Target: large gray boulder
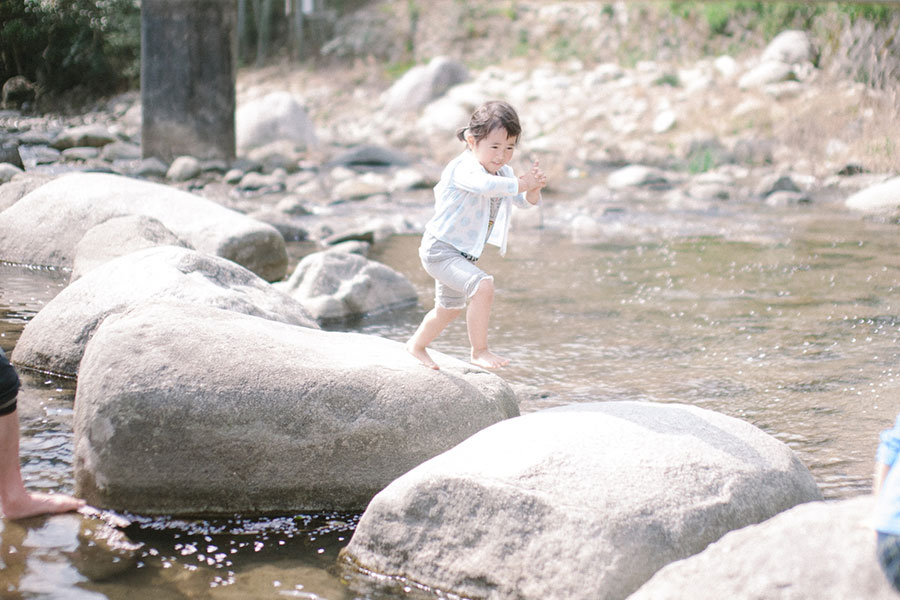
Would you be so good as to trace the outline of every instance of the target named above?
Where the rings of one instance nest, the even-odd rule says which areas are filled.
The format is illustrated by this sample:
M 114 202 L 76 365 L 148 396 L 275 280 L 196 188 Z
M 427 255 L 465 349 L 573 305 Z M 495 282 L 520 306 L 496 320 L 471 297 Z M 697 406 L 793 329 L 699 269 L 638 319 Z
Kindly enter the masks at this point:
M 76 493 L 95 506 L 146 514 L 231 514 L 286 513 L 323 509 L 361 510 L 372 496 L 406 471 L 453 446 L 487 426 L 518 414 L 514 393 L 499 377 L 443 355 L 441 371 L 423 368 L 400 343 L 373 336 L 308 329 L 203 306 L 153 304 L 106 319 L 88 344 L 82 363 L 75 403 L 74 432 Z
M 865 188 L 847 198 L 845 202 L 846 207 L 853 210 L 869 213 L 886 213 L 891 214 L 900 212 L 900 177 L 896 177 Z
M 304 257 L 288 280 L 274 284 L 280 289 L 298 300 L 320 324 L 333 323 L 359 316 L 375 314 L 402 307 L 414 305 L 418 298 L 415 288 L 407 278 L 390 267 L 356 254 L 340 252 L 317 252 Z
M 835 502 L 815 502 L 796 507 L 765 522 L 730 533 L 698 555 L 667 565 L 628 600 L 723 600 L 789 599 L 794 600 L 844 600 L 852 598 L 871 600 L 895 600 L 897 595 L 888 584 L 878 565 L 875 555 L 875 535 L 869 523 L 873 504 L 871 495 Z
M 465 597 L 543 599 L 615 599 L 627 597 L 667 563 L 695 554 L 727 532 L 766 519 L 797 504 L 821 498 L 812 476 L 787 446 L 746 422 L 696 407 L 632 402 L 612 402 L 578 405 L 542 411 L 497 424 L 399 478 L 371 501 L 344 553 L 345 563 L 379 574 L 397 576 Z
M 189 249 L 171 246 L 161 246 L 138 251 L 107 262 L 91 270 L 65 288 L 45 306 L 25 327 L 12 355 L 12 361 L 21 366 L 71 376 L 78 376 L 78 368 L 85 346 L 101 322 L 111 314 L 124 312 L 144 302 L 179 302 L 212 306 L 296 325 L 318 328 L 302 305 L 249 271 L 230 261 Z
M 71 173 L 57 178 L 27 194 L 0 214 L 0 260 L 26 264 L 72 268 L 75 246 L 90 228 L 109 219 L 129 215 L 143 215 L 155 218 L 181 239 L 200 251 L 224 257 L 244 266 L 268 281 L 282 279 L 287 269 L 287 254 L 283 238 L 273 227 L 254 220 L 204 198 L 163 185 L 110 174 L 92 173 Z

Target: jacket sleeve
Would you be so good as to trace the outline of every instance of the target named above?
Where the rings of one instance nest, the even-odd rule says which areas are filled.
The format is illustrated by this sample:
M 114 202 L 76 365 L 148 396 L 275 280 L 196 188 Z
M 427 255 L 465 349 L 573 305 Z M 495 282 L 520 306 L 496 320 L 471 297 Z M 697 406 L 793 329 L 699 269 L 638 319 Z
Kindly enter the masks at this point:
M 462 161 L 455 169 L 452 176 L 453 185 L 467 192 L 481 196 L 496 197 L 518 196 L 518 180 L 514 177 L 510 177 L 499 175 L 492 175 L 486 172 L 481 166 Z

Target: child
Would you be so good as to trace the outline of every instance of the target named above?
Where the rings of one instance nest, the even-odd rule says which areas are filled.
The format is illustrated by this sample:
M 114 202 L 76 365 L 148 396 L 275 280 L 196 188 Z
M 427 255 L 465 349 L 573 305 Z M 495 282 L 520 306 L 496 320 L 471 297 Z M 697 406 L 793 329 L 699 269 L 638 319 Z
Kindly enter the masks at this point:
M 38 515 L 65 512 L 81 509 L 85 504 L 83 500 L 60 494 L 48 494 L 26 490 L 21 475 L 19 460 L 19 425 L 17 409 L 17 395 L 20 384 L 17 373 L 0 349 L 0 508 L 4 517 L 8 519 L 19 519 Z
M 426 225 L 419 253 L 424 268 L 436 281 L 435 307 L 424 318 L 417 330 L 407 343 L 407 350 L 424 365 L 433 369 L 439 368 L 427 351 L 429 344 L 459 315 L 469 302 L 466 320 L 471 349 L 471 362 L 485 368 L 498 368 L 508 364 L 508 360 L 489 351 L 487 341 L 489 318 L 494 292 L 493 278 L 475 265 L 487 242 L 499 246 L 502 256 L 505 252 L 512 204 L 524 208 L 537 204 L 541 198 L 541 190 L 547 183 L 537 161 L 529 172 L 517 178 L 508 163 L 512 159 L 521 129 L 516 111 L 506 102 L 490 101 L 478 108 L 471 117 L 468 126 L 458 131 L 457 136 L 468 148 L 447 165 L 435 190 L 436 209 L 433 217 Z

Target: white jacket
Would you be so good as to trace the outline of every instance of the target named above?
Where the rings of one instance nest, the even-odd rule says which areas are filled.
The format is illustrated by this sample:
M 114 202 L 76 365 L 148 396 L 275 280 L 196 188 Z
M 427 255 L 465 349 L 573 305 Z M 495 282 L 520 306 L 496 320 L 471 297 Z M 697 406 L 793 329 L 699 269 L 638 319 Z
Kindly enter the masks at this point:
M 477 160 L 471 151 L 467 150 L 449 162 L 443 171 L 440 180 L 434 189 L 435 199 L 435 214 L 426 225 L 425 229 L 435 237 L 476 258 L 480 257 L 486 242 L 499 247 L 501 255 L 505 255 L 512 205 L 527 209 L 532 206 L 526 199 L 524 193 L 518 194 L 519 181 L 510 165 L 504 165 L 495 176 L 490 174 Z M 486 240 L 489 224 L 491 198 L 501 198 L 499 210 L 490 237 Z

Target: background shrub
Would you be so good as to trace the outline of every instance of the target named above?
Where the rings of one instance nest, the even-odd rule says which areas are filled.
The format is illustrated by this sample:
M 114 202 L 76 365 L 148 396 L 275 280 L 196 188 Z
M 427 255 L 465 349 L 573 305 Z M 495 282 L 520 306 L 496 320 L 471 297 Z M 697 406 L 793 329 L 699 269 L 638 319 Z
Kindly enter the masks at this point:
M 140 43 L 140 15 L 139 0 L 1 0 L 0 5 L 0 84 L 15 75 L 21 75 L 38 84 L 41 94 L 58 94 L 79 89 L 84 93 L 97 95 L 111 93 L 137 84 L 139 77 Z

